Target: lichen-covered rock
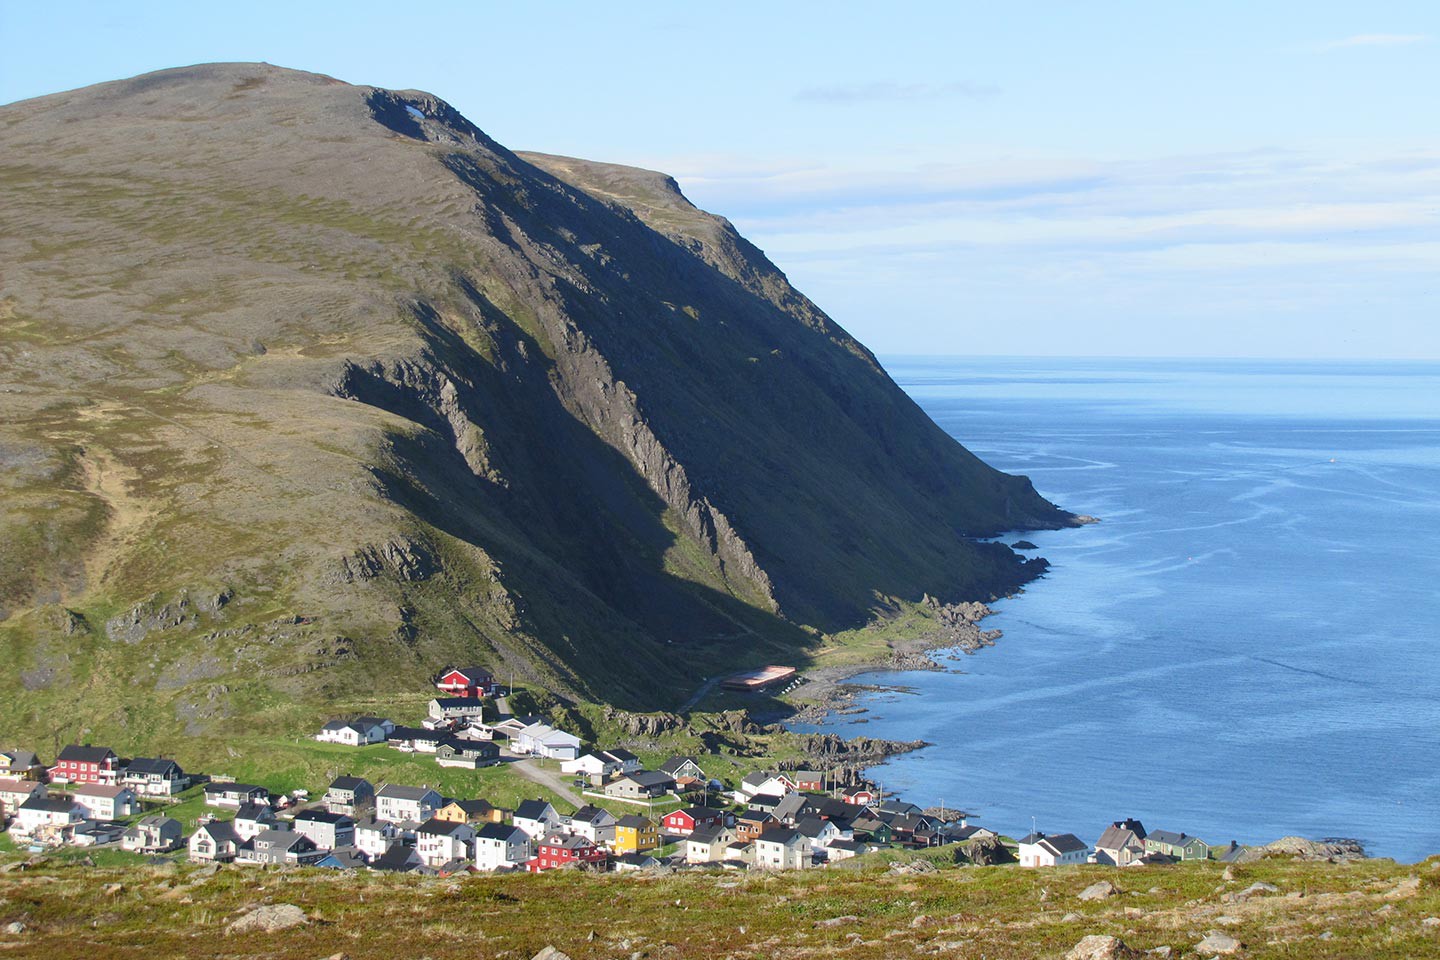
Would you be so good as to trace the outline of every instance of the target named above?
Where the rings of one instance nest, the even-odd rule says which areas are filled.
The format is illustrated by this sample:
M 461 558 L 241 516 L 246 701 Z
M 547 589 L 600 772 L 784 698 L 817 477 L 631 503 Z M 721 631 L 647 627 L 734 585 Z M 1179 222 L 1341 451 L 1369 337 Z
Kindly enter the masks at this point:
M 1212 931 L 1196 945 L 1196 952 L 1215 954 L 1231 954 L 1239 952 L 1243 947 L 1242 942 L 1230 935 L 1221 931 Z
M 1089 935 L 1080 940 L 1066 955 L 1066 960 L 1128 960 L 1141 956 L 1139 952 L 1129 947 L 1117 937 L 1106 935 Z
M 233 933 L 239 933 L 256 931 L 267 933 L 279 931 L 306 924 L 309 919 L 306 913 L 300 907 L 290 904 L 273 904 L 260 906 L 229 924 L 227 930 Z
M 1104 900 L 1118 895 L 1121 891 L 1111 882 L 1107 880 L 1095 883 L 1087 887 L 1078 894 L 1078 899 L 1084 901 L 1095 901 Z

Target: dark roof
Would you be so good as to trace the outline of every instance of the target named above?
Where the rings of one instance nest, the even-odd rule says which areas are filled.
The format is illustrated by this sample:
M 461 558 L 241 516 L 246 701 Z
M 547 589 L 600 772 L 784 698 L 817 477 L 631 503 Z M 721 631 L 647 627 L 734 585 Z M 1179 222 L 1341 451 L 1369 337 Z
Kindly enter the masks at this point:
M 1178 833 L 1165 830 L 1154 830 L 1147 834 L 1146 839 L 1169 845 L 1181 846 L 1192 841 L 1197 841 L 1199 839 L 1183 832 Z
M 438 743 L 444 738 L 450 736 L 449 732 L 431 730 L 425 728 L 405 727 L 397 726 L 387 737 L 387 742 L 418 741 L 430 741 Z
M 635 761 L 639 759 L 634 753 L 619 748 L 600 751 L 604 754 L 618 761 L 625 762 Z
M 508 842 L 512 840 L 517 833 L 529 837 L 523 831 L 511 824 L 488 823 L 476 832 L 476 837 L 491 840 L 496 840 Z
M 474 831 L 468 824 L 431 818 L 423 823 L 416 832 L 438 835 L 451 836 L 460 831 Z
M 569 849 L 592 848 L 596 845 L 587 838 L 579 835 L 568 835 L 555 833 L 548 836 L 542 841 L 545 846 Z
M 824 829 L 827 822 L 817 817 L 807 817 L 798 821 L 795 825 L 795 829 L 806 836 L 813 839 L 819 836 Z
M 666 773 L 654 771 L 641 770 L 624 776 L 622 779 L 628 779 L 647 787 L 674 783 L 674 777 Z
M 274 819 L 274 811 L 267 805 L 248 803 L 241 805 L 237 810 L 235 820 L 256 820 L 267 816 Z
M 216 820 L 197 825 L 197 832 L 204 831 L 217 841 L 238 840 L 238 836 L 235 831 L 233 821 Z
M 534 820 L 542 819 L 546 808 L 555 809 L 548 802 L 541 800 L 525 800 L 520 803 L 515 810 L 514 817 L 523 819 Z
M 173 760 L 164 758 L 140 758 L 136 757 L 127 764 L 127 771 L 131 774 L 142 774 L 167 775 L 173 770 L 180 771 L 179 765 Z
M 269 791 L 265 788 L 260 786 L 235 782 L 212 782 L 206 784 L 203 790 L 205 794 L 213 794 L 237 792 L 249 794 L 254 794 L 258 793 L 268 795 Z
M 688 839 L 694 841 L 704 843 L 712 843 L 725 833 L 726 829 L 723 825 L 717 824 L 712 824 L 699 827 L 690 835 Z
M 1045 835 L 1044 840 L 1058 853 L 1067 853 L 1083 851 L 1088 849 L 1088 845 L 1071 833 Z
M 330 786 L 330 790 L 353 791 L 366 786 L 373 787 L 368 780 L 364 778 L 346 775 L 343 775 L 336 778 Z
M 757 838 L 757 842 L 763 841 L 775 843 L 786 844 L 792 841 L 796 838 L 803 835 L 796 830 L 789 828 L 781 828 L 768 831 Z
M 679 812 L 681 812 L 696 820 L 713 818 L 721 815 L 722 811 L 706 807 L 696 806 L 687 808 Z
M 116 756 L 110 748 L 99 746 L 68 745 L 60 751 L 57 761 L 68 761 L 90 763 L 101 763 Z
M 67 812 L 75 809 L 76 805 L 73 800 L 67 797 L 43 797 L 33 796 L 21 803 L 21 809 L 40 810 L 48 812 L 59 813 Z
M 402 844 L 397 844 L 392 846 L 383 854 L 370 862 L 371 870 L 397 872 L 409 872 L 419 868 L 422 864 L 412 847 Z
M 602 820 L 607 817 L 613 817 L 610 813 L 602 808 L 587 804 L 576 810 L 570 817 L 571 821 L 578 821 L 586 823 L 595 823 Z
M 634 814 L 627 814 L 618 819 L 616 825 L 625 827 L 634 828 L 654 827 L 655 823 L 642 815 Z
M 28 768 L 40 764 L 37 756 L 34 752 L 26 750 L 8 750 L 3 752 L 4 755 L 10 758 L 10 764 L 11 768 Z
M 750 798 L 749 805 L 753 808 L 768 808 L 772 809 L 777 806 L 783 798 L 781 796 L 773 794 L 756 794 Z
M 462 667 L 448 667 L 439 674 L 441 678 L 453 672 L 459 672 L 472 682 L 488 681 L 493 679 L 493 674 L 486 668 L 478 666 Z
M 438 697 L 431 700 L 443 709 L 448 708 L 458 708 L 463 707 L 468 708 L 483 709 L 482 701 L 474 698 L 458 697 Z
M 617 863 L 644 868 L 660 864 L 659 860 L 651 854 L 638 852 L 623 855 L 615 858 Z
M 489 802 L 483 799 L 476 799 L 460 800 L 450 800 L 449 805 L 457 806 L 461 811 L 468 815 L 475 815 L 487 812 L 495 808 Z
M 675 771 L 688 763 L 698 765 L 692 758 L 688 757 L 675 756 L 668 759 L 661 764 L 659 768 L 662 771 L 674 775 Z

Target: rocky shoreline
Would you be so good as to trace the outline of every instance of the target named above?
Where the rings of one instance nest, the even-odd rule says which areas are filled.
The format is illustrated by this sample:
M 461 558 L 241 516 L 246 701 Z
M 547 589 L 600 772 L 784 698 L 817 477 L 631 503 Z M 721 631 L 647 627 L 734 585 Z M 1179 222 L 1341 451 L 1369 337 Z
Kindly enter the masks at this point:
M 931 654 L 939 650 L 957 650 L 969 655 L 991 646 L 1004 634 L 998 629 L 982 630 L 980 621 L 996 612 L 985 604 L 977 601 L 945 604 L 925 593 L 920 604 L 934 614 L 934 628 L 916 637 L 892 643 L 888 655 L 868 661 L 832 667 L 823 666 L 804 672 L 805 687 L 802 692 L 804 702 L 795 713 L 784 720 L 787 725 L 796 723 L 821 724 L 833 714 L 856 712 L 854 702 L 861 693 L 905 689 L 887 685 L 848 683 L 851 677 L 873 672 L 943 671 L 949 669 L 935 660 Z

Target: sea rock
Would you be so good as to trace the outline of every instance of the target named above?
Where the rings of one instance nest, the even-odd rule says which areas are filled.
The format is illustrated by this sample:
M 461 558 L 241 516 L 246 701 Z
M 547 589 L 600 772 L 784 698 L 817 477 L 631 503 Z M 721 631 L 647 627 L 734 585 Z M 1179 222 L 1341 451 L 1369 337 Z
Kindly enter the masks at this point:
M 256 931 L 268 933 L 287 929 L 307 923 L 309 918 L 300 907 L 290 904 L 262 905 L 229 924 L 227 931 L 234 933 Z
M 1117 937 L 1106 935 L 1088 935 L 1076 944 L 1066 955 L 1065 960 L 1123 960 L 1123 958 L 1135 958 L 1141 956 L 1139 952 L 1129 947 Z
M 1011 544 L 1012 549 L 1019 550 L 1034 550 L 1039 549 L 1037 545 L 1030 541 L 1026 540 L 1019 540 Z
M 1289 856 L 1300 860 L 1338 862 L 1365 859 L 1367 855 L 1361 842 L 1353 839 L 1337 838 L 1316 841 L 1296 836 L 1288 836 L 1261 847 L 1247 848 L 1240 856 L 1241 863 L 1263 859 L 1269 856 Z
M 1121 892 L 1114 884 L 1107 880 L 1095 883 L 1087 887 L 1078 895 L 1078 899 L 1084 901 L 1100 901 L 1117 895 Z
M 1233 954 L 1242 949 L 1243 945 L 1240 941 L 1228 934 L 1221 931 L 1212 931 L 1196 945 L 1196 952 L 1207 952 L 1215 954 Z

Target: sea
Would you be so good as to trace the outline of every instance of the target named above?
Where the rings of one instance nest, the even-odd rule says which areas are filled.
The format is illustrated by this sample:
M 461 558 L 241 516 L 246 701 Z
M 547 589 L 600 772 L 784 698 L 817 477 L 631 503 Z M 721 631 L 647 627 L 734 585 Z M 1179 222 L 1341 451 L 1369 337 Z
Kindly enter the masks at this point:
M 1219 843 L 1263 843 L 1288 835 L 1359 838 L 1371 854 L 1412 862 L 1440 852 L 1440 363 L 888 357 L 885 368 L 940 426 L 991 465 L 1030 477 L 1043 495 L 1070 511 L 1100 517 L 1098 524 L 1059 531 L 1021 533 L 1053 566 L 1022 593 L 999 601 L 983 626 L 1004 631 L 997 644 L 974 655 L 940 652 L 944 672 L 871 673 L 854 679 L 886 688 L 858 698 L 862 713 L 834 715 L 814 729 L 931 743 L 871 771 L 884 790 L 916 803 L 968 810 L 976 823 L 1005 833 L 1072 832 L 1092 843 L 1108 822 L 1126 817 Z

